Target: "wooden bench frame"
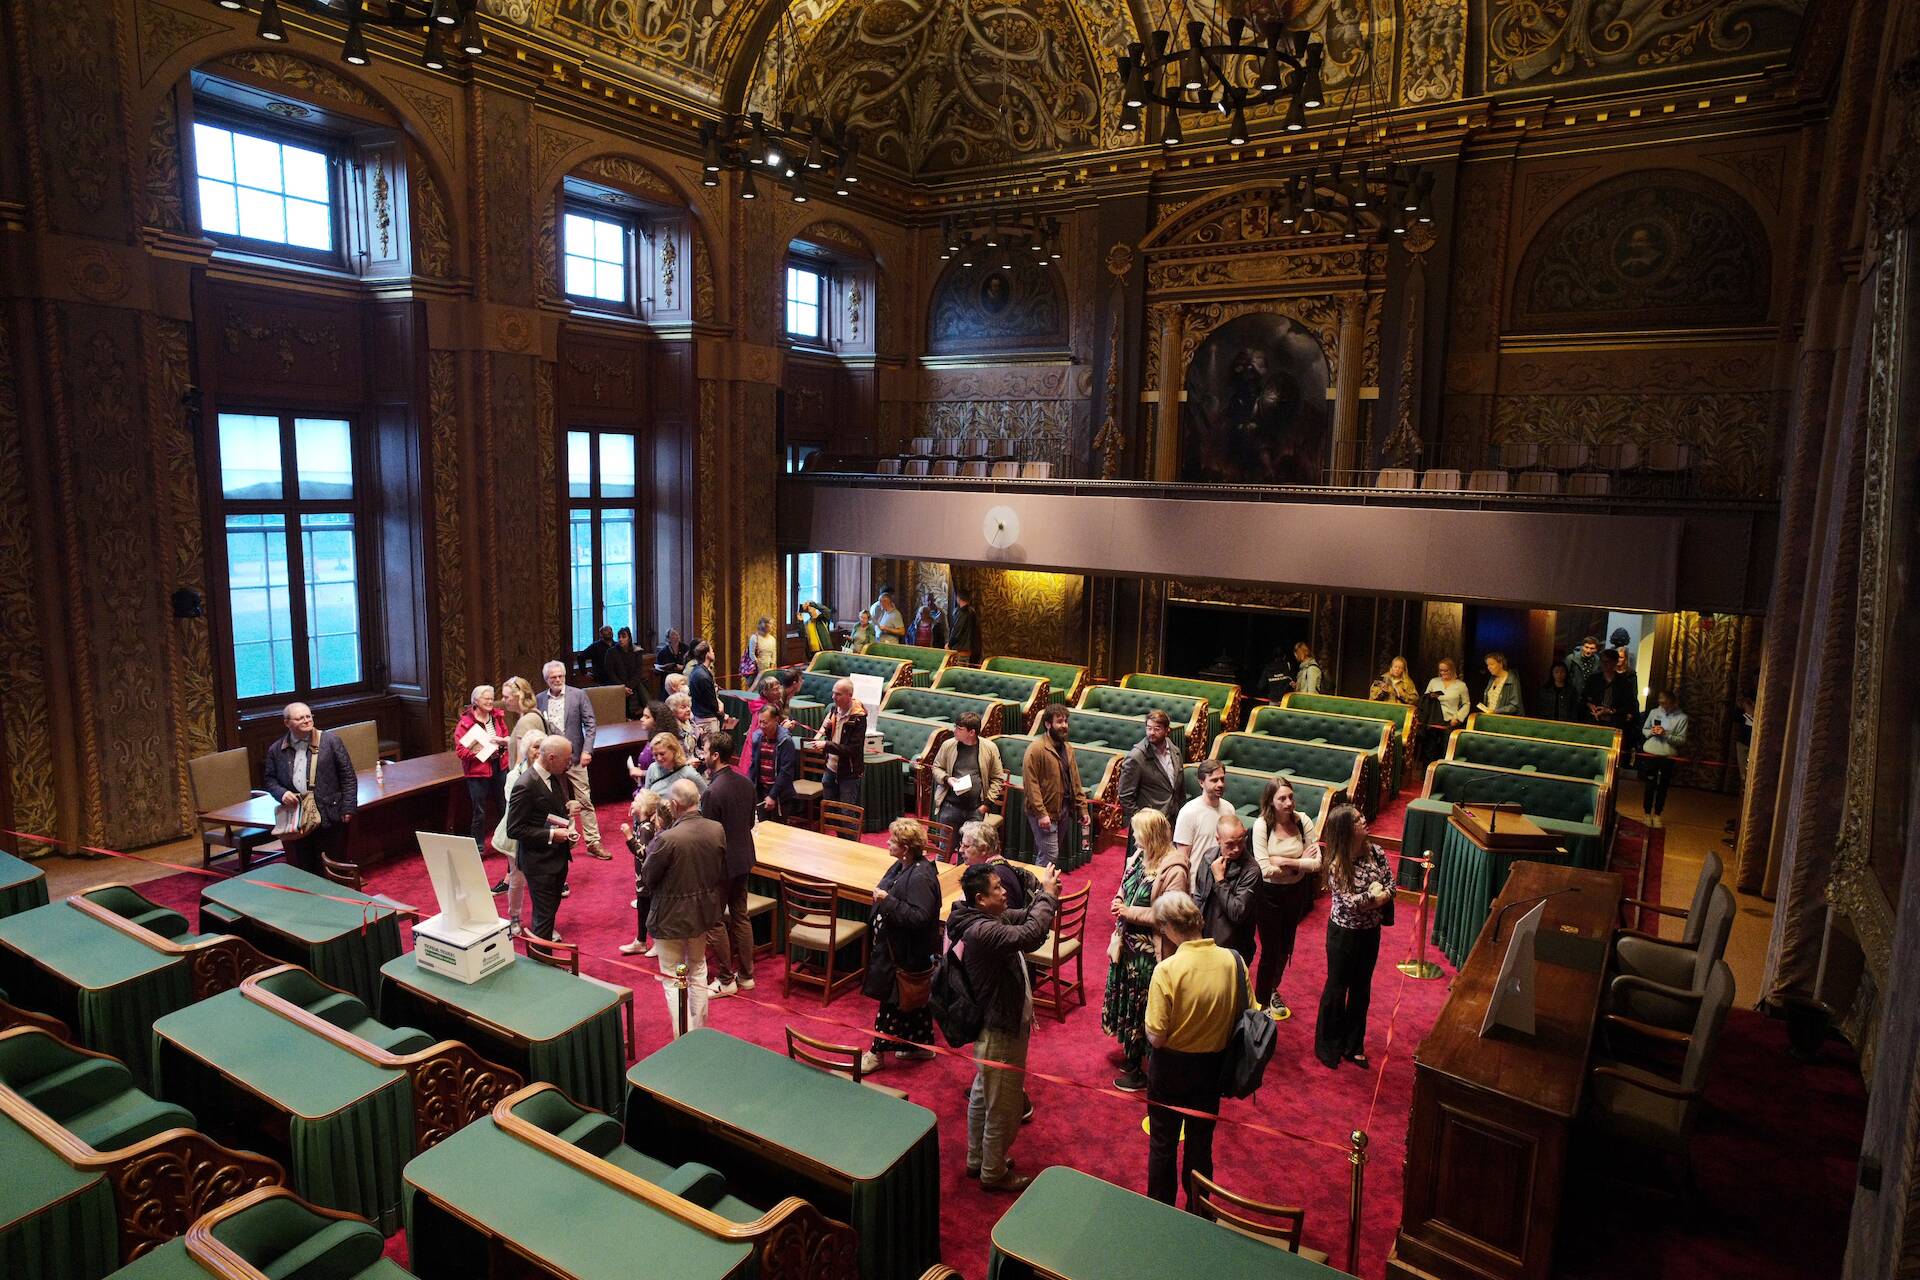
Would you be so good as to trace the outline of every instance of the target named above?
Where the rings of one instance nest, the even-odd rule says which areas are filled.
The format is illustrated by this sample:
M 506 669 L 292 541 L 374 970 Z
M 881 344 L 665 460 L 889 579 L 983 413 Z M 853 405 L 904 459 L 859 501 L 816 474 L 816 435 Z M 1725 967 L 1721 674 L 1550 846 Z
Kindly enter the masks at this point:
M 237 987 L 247 977 L 281 963 L 265 955 L 244 939 L 232 934 L 209 935 L 189 944 L 177 943 L 87 898 L 84 893 L 68 896 L 68 905 L 123 933 L 156 952 L 183 958 L 188 962 L 192 997 L 195 1002 Z M 137 887 L 116 882 L 94 886 L 88 893 L 115 887 L 137 891 Z
M 267 1276 L 214 1236 L 214 1228 L 228 1219 L 270 1199 L 283 1198 L 294 1200 L 305 1210 L 329 1221 L 367 1222 L 357 1215 L 312 1204 L 284 1186 L 261 1186 L 214 1208 L 200 1217 L 186 1230 L 183 1243 L 192 1259 L 215 1280 L 267 1280 Z

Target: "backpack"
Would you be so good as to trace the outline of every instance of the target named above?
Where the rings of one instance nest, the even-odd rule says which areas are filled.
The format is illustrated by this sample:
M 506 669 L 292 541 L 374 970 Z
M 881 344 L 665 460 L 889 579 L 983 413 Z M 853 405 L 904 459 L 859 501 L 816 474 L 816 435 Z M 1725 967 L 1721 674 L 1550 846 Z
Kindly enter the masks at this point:
M 1277 1045 L 1277 1030 L 1263 1010 L 1246 1008 L 1249 1002 L 1248 977 L 1244 959 L 1234 952 L 1237 972 L 1236 985 L 1240 1009 L 1229 1037 L 1222 1063 L 1221 1093 L 1226 1097 L 1243 1098 L 1251 1096 L 1259 1087 L 1267 1065 L 1273 1056 Z
M 962 962 L 963 941 L 956 941 L 942 954 L 936 966 L 929 995 L 929 1003 L 935 1022 L 951 1047 L 960 1048 L 977 1041 L 984 1027 L 984 1012 L 971 987 Z

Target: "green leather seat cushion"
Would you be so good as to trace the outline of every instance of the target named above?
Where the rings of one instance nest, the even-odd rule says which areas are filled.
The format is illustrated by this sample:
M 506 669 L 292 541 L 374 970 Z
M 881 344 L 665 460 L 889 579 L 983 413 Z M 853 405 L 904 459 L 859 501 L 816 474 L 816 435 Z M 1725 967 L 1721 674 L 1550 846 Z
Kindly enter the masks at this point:
M 213 1236 L 273 1280 L 345 1280 L 376 1264 L 382 1256 L 385 1241 L 377 1229 L 366 1222 L 323 1218 L 292 1199 L 276 1196 L 216 1224 Z

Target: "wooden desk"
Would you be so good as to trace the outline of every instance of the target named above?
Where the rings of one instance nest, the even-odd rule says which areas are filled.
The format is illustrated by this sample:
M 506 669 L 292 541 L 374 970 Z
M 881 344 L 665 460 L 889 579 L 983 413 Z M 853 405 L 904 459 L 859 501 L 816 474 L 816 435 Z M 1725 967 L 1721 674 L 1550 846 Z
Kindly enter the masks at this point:
M 755 873 L 769 878 L 788 871 L 837 884 L 851 897 L 870 905 L 872 892 L 894 860 L 884 849 L 788 825 L 763 821 L 753 829 L 756 854 Z M 960 882 L 965 865 L 935 864 L 941 886 L 943 919 L 961 895 Z
M 422 830 L 455 833 L 469 830 L 469 810 L 462 763 L 452 751 L 385 764 L 383 780 L 377 780 L 372 770 L 358 772 L 358 811 L 348 826 L 344 856 L 364 868 L 390 857 L 407 856 L 417 852 L 415 833 Z M 205 812 L 200 816 L 214 822 L 272 828 L 278 815 L 278 806 L 270 796 L 254 796 L 246 801 Z
M 629 764 L 644 748 L 650 739 L 639 720 L 599 724 L 596 729 L 592 761 L 588 766 L 589 786 L 596 805 L 631 798 L 635 788 L 628 771 Z
M 1408 1135 L 1402 1222 L 1387 1268 L 1389 1280 L 1543 1280 L 1550 1274 L 1569 1133 L 1580 1107 L 1604 977 L 1604 942 L 1611 934 L 1624 888 L 1620 875 L 1522 860 L 1516 863 L 1434 1026 L 1415 1051 L 1415 1085 Z M 1478 1033 L 1508 944 L 1490 941 L 1500 907 L 1569 887 L 1581 890 L 1546 902 L 1539 935 L 1574 933 L 1601 944 L 1599 965 L 1583 970 L 1539 960 L 1536 972 L 1537 1031 L 1531 1038 L 1500 1028 L 1482 1039 Z M 1520 910 L 1505 921 L 1509 936 Z

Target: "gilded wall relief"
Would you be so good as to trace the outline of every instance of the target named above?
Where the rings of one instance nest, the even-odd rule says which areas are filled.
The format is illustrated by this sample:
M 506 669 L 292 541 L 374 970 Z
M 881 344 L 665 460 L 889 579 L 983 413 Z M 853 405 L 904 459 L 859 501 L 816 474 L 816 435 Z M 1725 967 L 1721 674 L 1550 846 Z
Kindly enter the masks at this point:
M 963 574 L 973 591 L 984 652 L 1082 664 L 1086 658 L 1086 578 L 1076 575 L 970 567 Z
M 936 438 L 978 436 L 1011 438 L 1015 442 L 1016 456 L 1024 461 L 1050 462 L 1057 474 L 1069 474 L 1075 402 L 1063 400 L 1020 400 L 980 399 L 917 404 L 912 435 L 928 435 Z
M 384 81 L 391 90 L 412 109 L 416 116 L 426 127 L 428 133 L 444 154 L 451 157 L 455 150 L 454 117 L 454 101 L 448 96 L 419 86 L 408 80 L 395 77 L 383 77 Z
M 1212 329 L 1186 365 L 1180 433 L 1179 477 L 1182 482 L 1237 484 L 1316 484 L 1323 480 L 1332 428 L 1332 410 L 1327 397 L 1329 365 L 1316 338 L 1285 315 L 1252 310 Z
M 1456 100 L 1464 95 L 1466 71 L 1467 0 L 1403 0 L 1405 17 L 1396 35 L 1400 61 L 1399 99 L 1403 105 L 1418 106 Z
M 1011 348 L 1058 347 L 1066 342 L 1066 315 L 1058 269 L 1035 260 L 1038 256 L 1022 250 L 980 250 L 969 266 L 957 260 L 950 262 L 933 287 L 928 323 L 929 349 L 937 354 L 976 351 L 994 352 Z
M 456 273 L 455 252 L 445 196 L 418 148 L 410 145 L 407 151 L 410 197 L 409 219 L 414 241 L 414 269 L 417 274 L 440 279 L 451 279 Z
M 323 66 L 293 54 L 256 49 L 236 51 L 219 59 L 211 68 L 216 71 L 224 67 L 263 81 L 286 85 L 303 96 L 333 100 L 359 106 L 380 109 L 378 101 L 361 86 Z
M 536 478 L 539 483 L 541 548 L 554 548 L 560 546 L 559 515 L 556 498 L 557 456 L 557 435 L 554 364 L 536 359 L 533 364 L 533 419 L 536 444 Z M 542 634 L 548 655 L 567 652 L 566 616 L 562 610 L 560 572 L 552 554 L 544 554 L 538 560 L 539 599 L 544 603 L 545 625 Z
M 23 424 L 16 383 L 10 313 L 0 313 L 0 719 L 5 731 L 3 752 L 15 826 L 28 833 L 53 834 L 60 816 L 54 774 L 54 752 L 45 693 L 46 667 L 39 626 L 41 611 L 35 588 L 36 563 L 27 470 L 22 451 Z
M 1624 173 L 1576 196 L 1537 231 L 1521 259 L 1513 291 L 1513 331 L 1575 329 L 1584 331 L 1759 323 L 1767 318 L 1770 290 L 1771 258 L 1767 233 L 1747 201 L 1718 182 L 1679 169 Z
M 151 80 L 158 68 L 180 50 L 197 40 L 226 31 L 226 27 L 204 14 L 191 13 L 155 0 L 142 0 L 136 10 L 138 60 L 143 84 Z
M 145 226 L 183 234 L 187 228 L 182 184 L 180 140 L 177 114 L 172 94 L 161 99 L 149 132 L 143 186 L 142 222 Z
M 1798 36 L 1808 0 L 1479 0 L 1484 6 L 1485 72 L 1490 90 L 1538 86 L 1536 81 L 1608 78 L 1660 69 L 1697 69 L 1731 61 L 1785 56 Z
M 431 482 L 439 652 L 443 712 L 450 732 L 467 701 L 471 666 L 465 613 L 466 588 L 460 472 L 463 450 L 457 404 L 455 355 L 451 351 L 435 350 L 428 352 L 428 429 L 432 455 Z
M 669 72 L 676 83 L 712 90 L 718 88 L 716 70 L 712 62 L 713 41 L 720 22 L 730 8 L 752 8 L 738 0 L 491 0 L 490 8 L 508 20 L 560 35 L 585 47 L 636 65 Z
M 1505 277 L 1507 224 L 1509 214 L 1512 166 L 1508 161 L 1461 165 L 1456 191 L 1456 224 L 1448 333 L 1448 353 L 1492 352 L 1495 342 L 1501 293 L 1500 283 Z M 1453 390 L 1479 389 L 1455 378 L 1450 367 L 1447 387 Z
M 534 294 L 532 271 L 538 247 L 535 240 L 531 196 L 524 165 L 529 150 L 527 104 L 500 94 L 486 94 L 482 99 L 483 171 L 489 275 L 487 293 L 491 300 L 520 305 L 531 304 Z
M 42 179 L 50 230 L 124 240 L 138 206 L 132 203 L 132 170 L 123 118 L 125 107 L 117 45 L 111 34 L 119 26 L 118 5 L 107 0 L 73 0 L 64 4 L 22 6 L 15 16 L 27 28 L 13 27 L 9 43 L 34 50 L 32 59 L 20 51 L 21 67 L 31 66 L 36 91 L 27 111 L 39 131 L 45 162 L 35 166 Z
M 1653 443 L 1678 442 L 1690 446 L 1692 474 L 1704 497 L 1765 497 L 1773 494 L 1775 445 L 1784 423 L 1786 392 L 1722 392 L 1657 394 L 1618 392 L 1502 395 L 1492 399 L 1491 442 L 1586 443 L 1632 442 L 1639 446 L 1643 457 Z

